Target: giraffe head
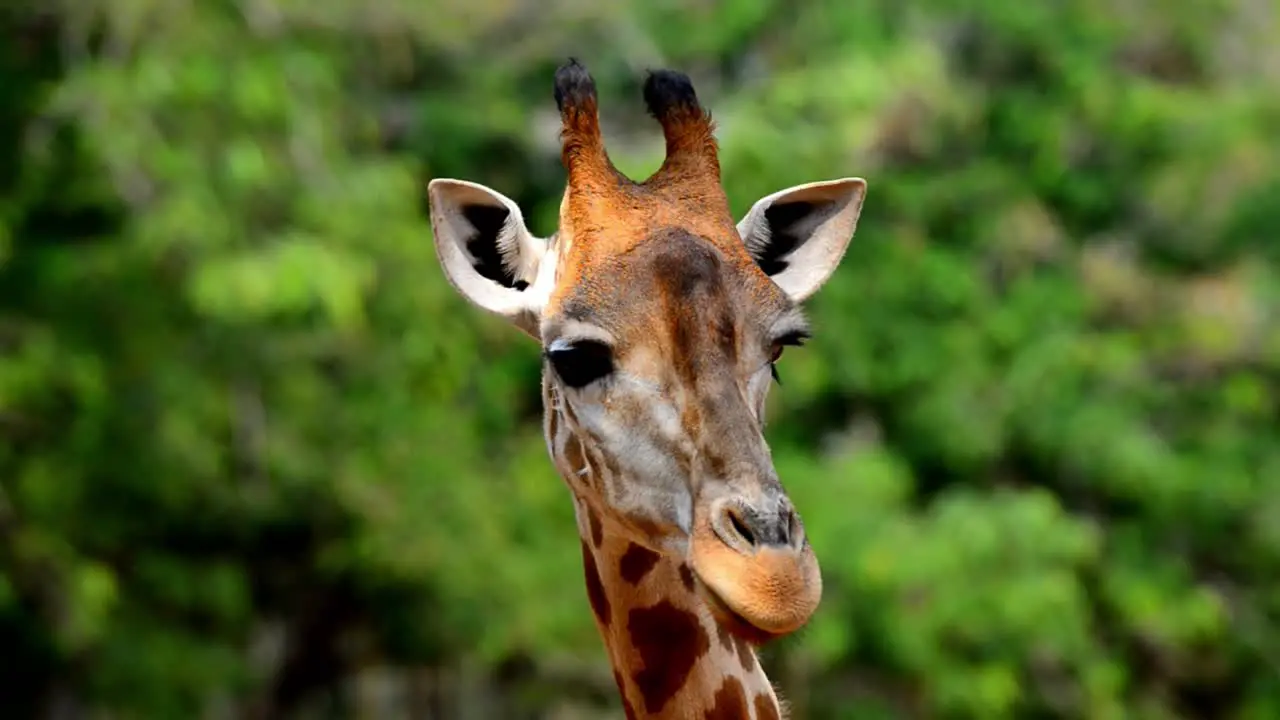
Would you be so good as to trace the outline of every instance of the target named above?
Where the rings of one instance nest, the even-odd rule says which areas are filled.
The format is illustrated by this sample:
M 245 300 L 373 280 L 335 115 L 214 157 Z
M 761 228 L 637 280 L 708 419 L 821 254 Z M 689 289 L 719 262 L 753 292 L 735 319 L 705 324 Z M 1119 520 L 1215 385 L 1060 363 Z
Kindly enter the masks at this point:
M 821 572 L 798 513 L 780 483 L 763 434 L 764 403 L 784 347 L 801 344 L 810 332 L 800 305 L 831 277 L 852 238 L 865 192 L 863 179 L 847 178 L 797 186 L 760 199 L 740 222 L 734 222 L 721 181 L 713 125 L 686 75 L 666 70 L 650 73 L 642 92 L 649 111 L 661 125 L 666 141 L 666 160 L 649 179 L 636 184 L 613 167 L 600 134 L 595 85 L 585 68 L 573 60 L 555 73 L 555 96 L 562 118 L 562 158 L 568 177 L 556 233 L 546 240 L 530 233 L 515 202 L 482 185 L 449 179 L 432 180 L 428 193 L 436 248 L 447 279 L 471 303 L 505 318 L 542 344 L 547 436 L 553 458 L 577 500 L 583 539 L 617 534 L 692 568 L 693 586 L 724 628 L 755 643 L 790 633 L 808 621 L 821 597 Z

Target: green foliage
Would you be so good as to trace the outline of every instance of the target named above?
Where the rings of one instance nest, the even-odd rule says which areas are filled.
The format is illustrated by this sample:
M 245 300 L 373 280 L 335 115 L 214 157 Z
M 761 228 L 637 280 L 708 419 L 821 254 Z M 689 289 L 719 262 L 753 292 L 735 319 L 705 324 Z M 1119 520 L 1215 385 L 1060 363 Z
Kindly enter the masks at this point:
M 1280 714 L 1280 292 L 1275 9 L 1265 2 L 810 2 L 632 3 L 350 2 L 119 0 L 45 5 L 20 1 L 0 10 L 0 541 L 0 701 L 17 717 L 77 709 L 122 718 L 359 715 L 370 677 L 386 670 L 450 717 L 547 717 L 569 702 L 616 704 L 584 596 L 573 512 L 540 438 L 537 349 L 517 332 L 465 305 L 443 279 L 430 244 L 422 193 L 429 177 L 472 178 L 518 199 L 538 232 L 551 232 L 563 182 L 551 113 L 550 72 L 568 54 L 583 58 L 599 78 L 612 154 L 634 175 L 656 168 L 658 132 L 641 110 L 635 68 L 661 64 L 689 69 L 718 120 L 724 181 L 735 211 L 788 184 L 860 174 L 871 184 L 858 235 L 839 272 L 809 306 L 818 337 L 786 358 L 771 405 L 770 442 L 824 567 L 825 603 L 810 627 L 768 654 L 797 718 L 910 717 L 1270 718 Z

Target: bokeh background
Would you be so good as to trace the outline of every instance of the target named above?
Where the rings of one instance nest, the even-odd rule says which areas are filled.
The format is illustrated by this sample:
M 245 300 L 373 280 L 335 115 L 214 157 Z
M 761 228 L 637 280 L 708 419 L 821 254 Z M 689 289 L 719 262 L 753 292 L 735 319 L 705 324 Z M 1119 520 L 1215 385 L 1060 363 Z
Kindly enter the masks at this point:
M 571 505 L 540 438 L 537 347 L 513 329 L 470 308 L 446 285 L 431 248 L 424 185 L 442 175 L 480 181 L 520 201 L 536 232 L 552 232 L 563 182 L 550 77 L 570 54 L 597 76 L 610 150 L 622 168 L 641 178 L 661 162 L 661 136 L 639 99 L 644 69 L 667 65 L 689 72 L 719 121 L 725 187 L 739 216 L 758 197 L 795 183 L 859 174 L 871 183 L 859 231 L 841 270 L 810 306 L 818 336 L 785 359 L 768 432 L 782 476 L 803 513 L 827 579 L 824 605 L 808 629 L 766 651 L 766 663 L 799 719 L 1280 718 L 1280 9 L 1274 0 L 808 0 L 8 0 L 0 11 L 0 714 L 7 718 L 535 718 L 581 720 L 622 717 L 585 597 Z

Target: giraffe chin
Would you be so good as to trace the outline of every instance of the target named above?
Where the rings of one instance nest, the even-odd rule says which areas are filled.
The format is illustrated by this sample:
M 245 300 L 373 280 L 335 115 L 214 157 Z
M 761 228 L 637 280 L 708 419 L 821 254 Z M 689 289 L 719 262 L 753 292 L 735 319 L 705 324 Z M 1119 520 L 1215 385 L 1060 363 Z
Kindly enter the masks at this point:
M 753 644 L 759 645 L 785 636 L 803 627 L 819 605 L 822 592 L 822 579 L 815 555 L 807 544 L 800 550 L 778 547 L 757 548 L 752 554 L 744 554 L 724 544 L 709 527 L 705 525 L 694 532 L 690 555 L 699 593 L 718 622 L 731 633 Z

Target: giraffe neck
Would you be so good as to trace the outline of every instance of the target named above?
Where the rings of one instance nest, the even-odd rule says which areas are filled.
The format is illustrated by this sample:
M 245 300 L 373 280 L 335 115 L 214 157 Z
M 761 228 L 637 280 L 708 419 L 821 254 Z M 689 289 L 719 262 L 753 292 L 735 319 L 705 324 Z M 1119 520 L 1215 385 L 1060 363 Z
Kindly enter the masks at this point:
M 582 540 L 584 569 L 588 598 L 609 657 L 628 718 L 681 719 L 780 720 L 780 703 L 752 647 L 729 633 L 716 622 L 694 588 L 694 578 L 687 564 L 638 545 L 621 536 L 602 531 L 599 545 L 593 545 L 589 532 Z M 585 506 L 581 512 L 594 512 Z
M 587 595 L 613 670 L 627 717 L 660 720 L 781 720 L 784 712 L 753 648 L 717 623 L 703 600 L 696 594 L 694 574 L 684 561 L 639 545 L 624 534 L 610 531 L 594 498 L 605 478 L 596 475 L 603 470 L 603 463 L 589 461 L 590 451 L 570 434 L 566 408 L 560 405 L 550 384 L 544 381 L 545 433 L 552 458 L 573 495 L 580 534 Z

